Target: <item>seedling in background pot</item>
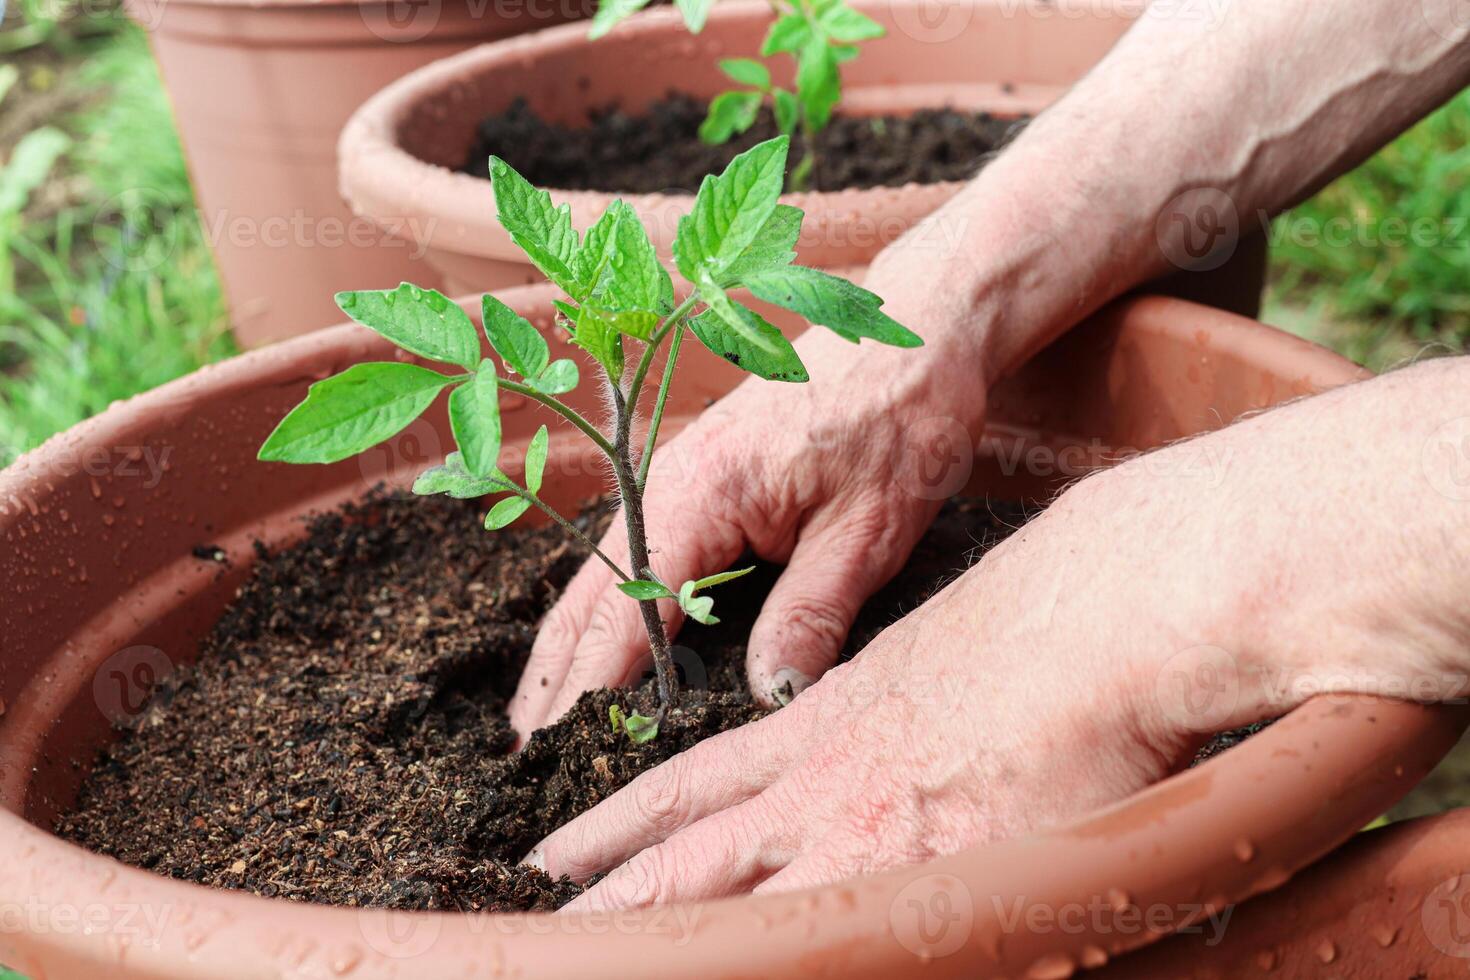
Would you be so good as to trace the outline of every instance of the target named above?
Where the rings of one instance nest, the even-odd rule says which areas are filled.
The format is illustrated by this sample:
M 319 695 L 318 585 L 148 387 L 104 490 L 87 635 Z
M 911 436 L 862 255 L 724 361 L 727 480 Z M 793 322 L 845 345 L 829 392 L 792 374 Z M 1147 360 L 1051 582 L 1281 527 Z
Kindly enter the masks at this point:
M 816 137 L 828 124 L 841 97 L 841 64 L 858 56 L 858 43 L 882 37 L 886 32 L 880 24 L 849 6 L 844 0 L 770 0 L 775 16 L 759 52 L 764 59 L 787 54 L 796 61 L 794 92 L 775 85 L 766 63 L 748 58 L 723 59 L 718 63 L 723 73 L 744 88 L 722 92 L 713 99 L 698 134 L 702 141 L 720 145 L 752 128 L 763 104 L 769 101 L 780 133 L 799 138 L 803 156 L 788 178 L 789 190 L 805 190 L 816 163 Z M 595 39 L 647 4 L 648 0 L 602 0 L 590 33 Z M 700 33 L 707 18 L 710 2 L 681 2 L 677 3 L 691 32 Z
M 729 294 L 738 287 L 857 343 L 862 337 L 901 347 L 919 346 L 921 339 L 881 311 L 881 298 L 835 275 L 791 264 L 804 213 L 779 202 L 790 141 L 780 136 L 737 156 L 719 177 L 705 177 L 690 214 L 680 217 L 673 249 L 676 267 L 690 287 L 679 296 L 634 210 L 616 199 L 582 237 L 573 229 L 568 206 L 556 206 L 501 159 L 491 158 L 491 171 L 499 221 L 519 248 L 568 298 L 556 303 L 559 325 L 605 379 L 609 406 L 603 429 L 557 397 L 577 388 L 581 374 L 573 359 L 551 360 L 548 342 L 533 325 L 492 295 L 482 297 L 484 332 L 498 360 L 482 357 L 480 340 L 469 316 L 440 293 L 405 284 L 394 290 L 340 293 L 336 301 L 348 315 L 414 355 L 462 369 L 451 374 L 404 362 L 363 363 L 311 386 L 307 398 L 285 417 L 258 452 L 261 460 L 294 463 L 333 463 L 358 454 L 402 431 L 446 391 L 456 451 L 417 478 L 413 492 L 470 499 L 503 494 L 486 516 L 487 529 L 505 528 L 533 507 L 544 512 L 615 573 L 619 589 L 639 604 L 655 667 L 660 706 L 654 719 L 614 710 L 610 721 L 636 743 L 650 740 L 678 697 L 678 679 L 656 602 L 671 599 L 696 623 L 715 623 L 712 597 L 701 593 L 751 570 L 721 571 L 674 586 L 657 579 L 650 566 L 642 500 L 681 346 L 688 332 L 718 356 L 764 379 L 803 383 L 809 377 L 795 350 L 777 328 Z M 499 396 L 506 392 L 527 397 L 573 426 L 608 458 L 627 531 L 627 570 L 540 497 L 549 448 L 549 430 L 542 425 L 529 444 L 520 481 L 500 469 L 501 439 Z M 651 365 L 666 343 L 668 350 L 640 450 L 635 449 L 633 430 Z

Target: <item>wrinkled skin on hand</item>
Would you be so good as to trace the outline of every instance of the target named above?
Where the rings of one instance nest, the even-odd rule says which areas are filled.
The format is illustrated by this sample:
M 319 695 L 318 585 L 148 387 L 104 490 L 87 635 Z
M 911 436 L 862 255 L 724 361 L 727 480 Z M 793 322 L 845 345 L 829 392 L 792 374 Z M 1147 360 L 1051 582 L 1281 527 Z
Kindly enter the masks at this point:
M 1051 824 L 1117 800 L 1163 777 L 1195 744 L 1192 734 L 1171 727 L 1142 694 L 1155 688 L 1138 652 L 1179 642 L 1168 628 L 1140 629 L 1134 637 L 1110 637 L 1104 610 L 1132 585 L 1109 591 L 1063 584 L 1083 573 L 1067 540 L 1079 531 L 1099 531 L 1091 517 L 1066 502 L 1036 520 L 918 610 L 890 628 L 852 661 L 837 668 L 779 712 L 755 724 L 715 737 L 644 775 L 607 802 L 548 837 L 530 858 L 552 874 L 580 878 L 617 868 L 568 910 L 616 908 L 808 887 L 929 858 Z
M 933 366 L 943 353 L 937 345 L 904 350 L 852 344 L 814 329 L 795 343 L 813 378 L 807 385 L 775 385 L 755 379 L 746 381 L 658 451 L 650 471 L 644 503 L 653 571 L 673 585 L 726 569 L 747 550 L 786 567 L 750 635 L 748 673 L 752 691 L 766 705 L 785 703 L 835 663 L 852 622 L 865 600 L 897 572 L 947 496 L 926 486 L 919 466 L 957 431 L 980 432 L 985 390 L 972 374 L 968 384 L 947 384 Z M 639 677 L 648 657 L 648 641 L 635 603 L 616 590 L 612 572 L 596 561 L 585 564 L 543 623 L 511 710 L 511 721 L 523 735 L 562 716 L 585 690 L 631 683 Z M 866 283 L 890 300 L 884 310 L 902 321 L 919 322 L 929 298 L 905 294 L 901 276 L 876 266 Z M 620 514 L 600 546 L 618 559 L 628 552 Z M 683 619 L 674 602 L 663 601 L 660 610 L 671 633 Z M 710 591 L 719 614 L 718 588 Z

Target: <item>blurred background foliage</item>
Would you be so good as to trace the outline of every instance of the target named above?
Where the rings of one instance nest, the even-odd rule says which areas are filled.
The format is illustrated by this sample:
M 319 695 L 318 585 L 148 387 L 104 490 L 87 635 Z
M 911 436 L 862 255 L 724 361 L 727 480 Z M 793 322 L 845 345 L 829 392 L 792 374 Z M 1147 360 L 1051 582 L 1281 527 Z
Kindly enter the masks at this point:
M 167 101 L 142 33 L 105 0 L 18 0 L 0 27 L 0 466 L 59 431 L 122 399 L 234 352 L 218 281 L 198 217 Z M 1272 282 L 1264 318 L 1381 370 L 1428 352 L 1461 350 L 1470 331 L 1470 91 L 1460 95 L 1356 170 L 1272 224 Z

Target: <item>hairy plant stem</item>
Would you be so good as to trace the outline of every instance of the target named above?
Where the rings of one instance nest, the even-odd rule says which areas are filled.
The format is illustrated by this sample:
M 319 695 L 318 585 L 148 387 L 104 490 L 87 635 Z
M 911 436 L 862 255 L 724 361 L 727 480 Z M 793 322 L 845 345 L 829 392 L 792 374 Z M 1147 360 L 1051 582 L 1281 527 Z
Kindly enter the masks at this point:
M 635 577 L 651 574 L 647 544 L 642 492 L 634 476 L 629 442 L 632 422 L 633 408 L 620 388 L 614 384 L 612 389 L 616 413 L 616 430 L 612 462 L 621 500 L 626 527 L 630 559 Z M 658 611 L 656 600 L 640 600 L 639 605 L 653 658 L 660 701 L 656 721 L 661 724 L 669 709 L 677 703 L 679 685 L 668 638 Z
M 675 326 L 662 380 L 657 394 L 646 437 L 644 449 L 639 461 L 636 482 L 640 493 L 645 487 L 670 387 L 674 369 L 679 353 L 686 325 L 683 321 Z
M 667 335 L 675 326 L 685 320 L 688 314 L 698 302 L 698 293 L 693 293 L 678 305 L 656 328 L 647 344 L 628 386 L 627 403 L 635 409 L 640 398 L 643 383 L 660 346 Z

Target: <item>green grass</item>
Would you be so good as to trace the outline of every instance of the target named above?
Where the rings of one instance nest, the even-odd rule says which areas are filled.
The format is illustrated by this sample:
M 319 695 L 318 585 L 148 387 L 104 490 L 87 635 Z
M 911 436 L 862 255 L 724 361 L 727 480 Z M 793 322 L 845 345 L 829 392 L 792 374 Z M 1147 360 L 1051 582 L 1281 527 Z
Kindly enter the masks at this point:
M 102 410 L 112 402 L 152 388 L 233 352 L 218 279 L 194 209 L 192 193 L 168 105 L 141 31 L 126 26 L 92 43 L 76 75 L 61 82 L 108 94 L 60 125 L 75 138 L 51 177 L 80 183 L 83 198 L 41 221 L 31 220 L 7 244 L 18 285 L 14 295 L 0 295 L 0 343 L 10 367 L 0 377 L 0 467 L 55 433 Z
M 1332 322 L 1325 331 L 1345 353 L 1361 360 L 1394 359 L 1381 349 L 1401 350 L 1404 345 L 1443 342 L 1461 350 L 1470 340 L 1470 93 L 1467 89 L 1365 163 L 1273 224 L 1273 300 L 1300 310 L 1310 310 Z

